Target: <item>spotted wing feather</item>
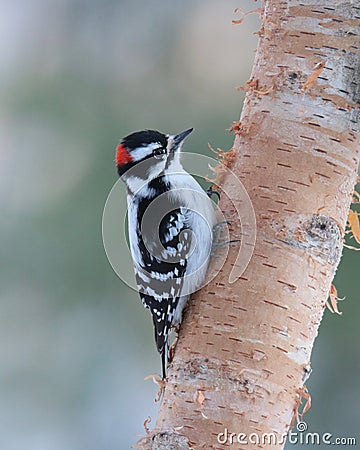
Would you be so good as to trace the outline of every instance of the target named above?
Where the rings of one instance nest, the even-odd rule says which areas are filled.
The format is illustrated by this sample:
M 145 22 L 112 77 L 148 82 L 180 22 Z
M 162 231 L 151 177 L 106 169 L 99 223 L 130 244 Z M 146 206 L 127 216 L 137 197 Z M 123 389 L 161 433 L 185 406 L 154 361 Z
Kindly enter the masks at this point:
M 181 292 L 183 280 L 187 265 L 187 257 L 191 244 L 191 231 L 188 227 L 186 217 L 186 209 L 181 207 L 173 210 L 164 216 L 158 228 L 160 246 L 152 243 L 151 235 L 154 229 L 151 229 L 147 238 L 143 233 L 139 243 L 142 264 L 135 273 L 141 299 L 144 306 L 150 309 L 153 319 L 155 338 L 158 352 L 162 355 L 163 371 L 163 376 L 165 376 L 166 363 L 168 350 L 167 346 L 169 334 L 174 321 L 175 312 L 181 298 Z

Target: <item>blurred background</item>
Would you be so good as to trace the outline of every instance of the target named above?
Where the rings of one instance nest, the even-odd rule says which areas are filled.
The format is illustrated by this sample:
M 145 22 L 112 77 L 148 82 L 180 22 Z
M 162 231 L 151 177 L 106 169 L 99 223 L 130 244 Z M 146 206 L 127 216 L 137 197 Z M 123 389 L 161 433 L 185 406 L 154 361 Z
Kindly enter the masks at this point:
M 252 14 L 240 25 L 231 25 L 235 6 L 249 10 L 260 6 L 252 1 L 184 0 L 180 2 L 115 0 L 2 0 L 0 19 L 0 200 L 1 204 L 0 341 L 0 450 L 111 450 L 128 448 L 144 433 L 143 422 L 150 415 L 155 422 L 158 405 L 153 403 L 158 387 L 143 377 L 160 371 L 160 360 L 154 346 L 151 319 L 134 292 L 125 286 L 112 271 L 103 249 L 101 231 L 102 211 L 108 194 L 117 178 L 113 160 L 115 147 L 121 137 L 134 130 L 150 127 L 174 134 L 191 126 L 196 128 L 187 145 L 188 150 L 210 154 L 207 144 L 224 149 L 231 148 L 233 137 L 225 131 L 239 116 L 244 95 L 234 89 L 249 78 L 257 41 L 254 33 L 259 27 L 258 17 Z M 346 250 L 335 280 L 340 296 L 348 297 L 340 305 L 341 317 L 326 312 L 313 354 L 313 373 L 308 384 L 314 406 L 305 417 L 311 431 L 330 432 L 337 436 L 357 436 L 360 397 L 359 380 L 359 307 L 356 281 L 360 255 Z

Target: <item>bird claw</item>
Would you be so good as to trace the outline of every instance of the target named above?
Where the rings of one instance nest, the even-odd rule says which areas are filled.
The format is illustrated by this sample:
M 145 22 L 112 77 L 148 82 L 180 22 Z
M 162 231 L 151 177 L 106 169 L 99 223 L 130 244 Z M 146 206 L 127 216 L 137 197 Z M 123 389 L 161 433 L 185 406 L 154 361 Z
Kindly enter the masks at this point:
M 228 245 L 232 243 L 240 242 L 240 240 L 238 239 L 231 239 L 221 240 L 220 236 L 223 230 L 224 225 L 230 226 L 231 222 L 226 220 L 218 223 L 213 227 L 213 236 L 214 236 L 212 245 L 213 253 L 216 248 L 220 248 Z M 229 236 L 229 232 L 227 228 L 226 229 L 227 238 Z
M 220 200 L 220 192 L 216 190 L 213 189 L 213 186 L 215 185 L 211 185 L 207 190 L 206 193 L 210 199 L 213 195 L 215 195 L 219 198 L 217 199 Z

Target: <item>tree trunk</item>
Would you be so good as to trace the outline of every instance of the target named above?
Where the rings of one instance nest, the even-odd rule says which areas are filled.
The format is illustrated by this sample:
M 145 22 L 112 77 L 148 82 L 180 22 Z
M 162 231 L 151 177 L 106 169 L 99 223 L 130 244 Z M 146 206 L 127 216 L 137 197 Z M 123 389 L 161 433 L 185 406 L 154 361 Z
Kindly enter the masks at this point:
M 239 279 L 230 285 L 228 277 L 239 249 L 237 243 L 232 243 L 227 260 L 216 279 L 192 297 L 185 315 L 155 430 L 139 442 L 139 448 L 210 449 L 226 448 L 233 441 L 236 449 L 283 448 L 285 441 L 281 439 L 289 430 L 310 366 L 311 351 L 318 331 L 331 283 L 340 259 L 344 232 L 359 162 L 359 79 L 360 75 L 359 38 L 360 10 L 356 2 L 333 0 L 267 0 L 256 57 L 251 79 L 245 86 L 247 93 L 233 149 L 224 159 L 246 188 L 255 210 L 257 225 L 256 246 L 250 263 Z M 231 224 L 231 239 L 241 236 L 236 209 L 237 196 L 230 177 L 225 177 L 220 186 L 229 196 L 223 195 L 219 205 Z M 244 433 L 242 442 L 238 443 L 238 433 Z

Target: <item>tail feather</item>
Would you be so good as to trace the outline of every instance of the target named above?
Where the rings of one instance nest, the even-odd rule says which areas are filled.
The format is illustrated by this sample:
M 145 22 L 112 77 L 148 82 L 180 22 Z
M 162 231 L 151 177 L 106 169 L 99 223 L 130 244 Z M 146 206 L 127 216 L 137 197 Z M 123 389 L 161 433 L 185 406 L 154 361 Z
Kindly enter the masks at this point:
M 179 301 L 179 297 L 167 298 L 159 300 L 151 296 L 145 294 L 141 294 L 141 299 L 145 307 L 149 308 L 152 314 L 154 329 L 154 335 L 157 348 L 158 351 L 161 356 L 162 366 L 162 372 L 163 378 L 166 378 L 166 371 L 167 367 L 169 346 L 168 341 L 170 331 L 174 324 L 177 325 L 180 321 L 177 311 L 177 306 Z
M 168 339 L 169 329 L 167 325 L 164 321 L 158 321 L 156 315 L 153 315 L 154 333 L 155 340 L 158 352 L 161 356 L 162 368 L 162 376 L 164 380 L 166 377 L 166 373 L 168 358 Z
M 166 372 L 168 360 L 168 345 L 165 345 L 165 346 L 160 354 L 161 354 L 162 370 L 162 377 L 165 381 L 166 377 Z

